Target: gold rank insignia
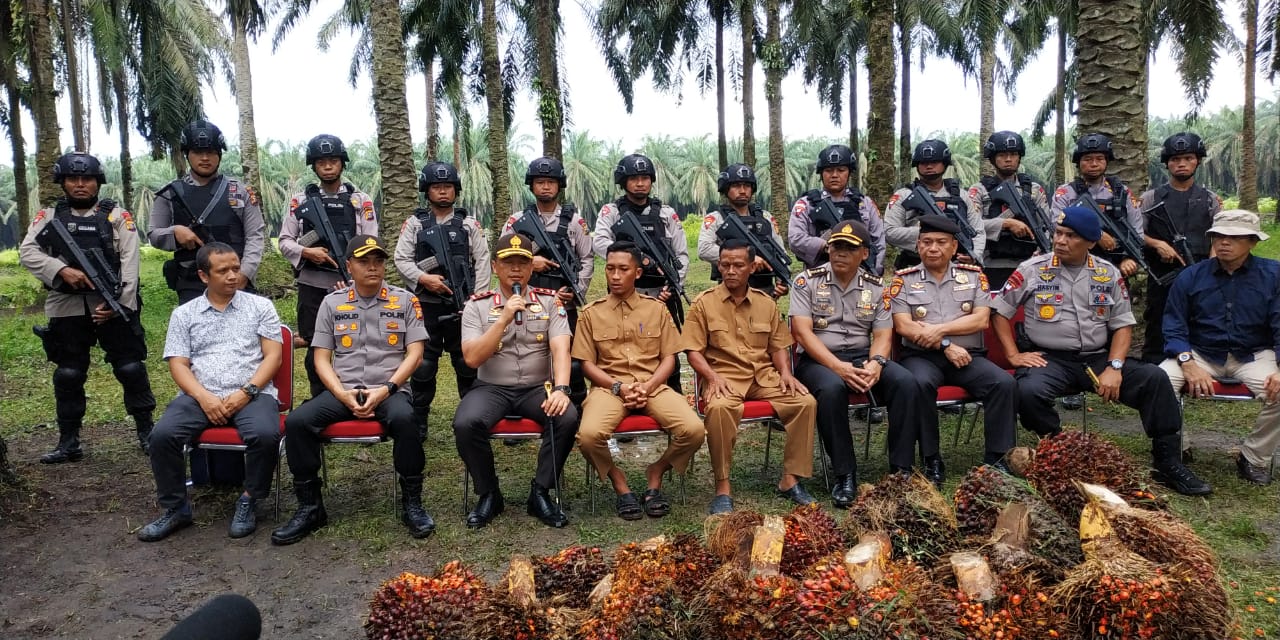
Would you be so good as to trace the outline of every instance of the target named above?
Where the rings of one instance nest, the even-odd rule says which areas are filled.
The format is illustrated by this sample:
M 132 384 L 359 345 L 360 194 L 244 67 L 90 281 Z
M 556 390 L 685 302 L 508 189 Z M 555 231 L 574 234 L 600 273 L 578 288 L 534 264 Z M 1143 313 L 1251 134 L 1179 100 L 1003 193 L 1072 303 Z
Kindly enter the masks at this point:
M 962 312 L 968 313 L 972 310 L 973 306 L 972 302 L 965 301 L 967 302 L 962 303 L 960 309 L 961 307 Z
M 1043 272 L 1039 274 L 1040 279 L 1046 282 L 1050 282 L 1054 280 L 1057 274 L 1054 272 Z
M 498 316 L 502 314 L 502 309 L 498 307 L 491 307 L 489 311 L 489 316 Z
M 387 340 L 389 345 L 394 346 L 399 343 L 398 335 L 393 333 L 388 335 Z
M 353 342 L 351 336 L 345 334 L 341 339 L 342 346 L 347 348 L 351 347 Z
M 389 331 L 398 331 L 400 327 L 398 323 L 393 321 L 388 321 L 385 328 Z
M 1050 305 L 1041 305 L 1038 311 L 1039 317 L 1044 320 L 1050 320 L 1054 318 L 1056 314 L 1056 310 L 1054 306 Z
M 1099 266 L 1094 269 L 1095 274 L 1100 275 L 1108 275 L 1108 269 L 1104 266 Z
M 337 332 L 345 331 L 347 326 L 346 324 L 337 324 L 334 329 L 336 333 Z
M 967 275 L 963 273 L 957 273 L 955 276 L 955 281 L 960 284 L 966 284 L 970 281 Z
M 814 323 L 817 328 L 821 329 L 825 329 L 828 325 L 828 321 L 824 318 L 819 318 Z
M 1105 275 L 1095 275 L 1090 278 L 1096 282 L 1103 283 L 1107 283 L 1112 281 L 1112 277 Z
M 535 314 L 543 312 L 543 305 L 536 303 L 533 304 L 529 305 L 528 309 L 530 312 Z
M 535 339 L 538 342 L 542 342 L 544 339 L 544 334 L 538 333 L 540 334 L 536 334 Z
M 341 304 L 336 307 L 336 311 L 351 311 L 355 310 L 355 306 L 348 304 Z
M 357 323 L 354 322 L 350 324 L 350 330 L 353 331 L 357 331 L 358 327 Z
M 923 306 L 919 306 L 914 309 L 914 313 L 915 317 L 921 319 L 926 317 L 928 312 L 927 308 Z
M 865 289 L 861 293 L 861 299 L 860 297 L 862 303 L 870 303 L 872 300 L 872 291 Z
M 401 308 L 401 305 L 389 303 L 390 304 L 383 305 L 383 309 L 393 310 L 397 310 Z

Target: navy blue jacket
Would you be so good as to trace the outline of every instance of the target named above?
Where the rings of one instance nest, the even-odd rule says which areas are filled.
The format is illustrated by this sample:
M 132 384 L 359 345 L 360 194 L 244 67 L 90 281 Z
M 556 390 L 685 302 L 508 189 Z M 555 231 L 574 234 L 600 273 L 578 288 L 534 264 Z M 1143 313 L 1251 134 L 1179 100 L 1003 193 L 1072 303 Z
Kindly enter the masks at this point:
M 1251 362 L 1255 352 L 1265 349 L 1274 349 L 1280 357 L 1280 262 L 1251 255 L 1233 274 L 1226 273 L 1214 258 L 1201 261 L 1183 270 L 1172 285 L 1163 317 L 1164 353 L 1170 357 L 1193 350 L 1214 363 L 1224 364 L 1229 353 L 1241 362 Z

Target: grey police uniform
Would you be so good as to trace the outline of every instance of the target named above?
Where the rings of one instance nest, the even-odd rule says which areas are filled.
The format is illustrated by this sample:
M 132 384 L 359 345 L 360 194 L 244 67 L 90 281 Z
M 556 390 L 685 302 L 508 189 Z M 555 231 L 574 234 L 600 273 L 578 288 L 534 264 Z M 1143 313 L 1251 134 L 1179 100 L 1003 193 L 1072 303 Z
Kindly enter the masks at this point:
M 886 247 L 885 228 L 879 211 L 874 201 L 868 196 L 848 187 L 839 197 L 835 197 L 825 190 L 814 190 L 807 193 L 793 204 L 788 221 L 788 239 L 790 248 L 806 267 L 815 267 L 827 261 L 826 242 L 831 226 L 817 221 L 834 217 L 837 221 L 857 219 L 867 226 L 871 239 L 871 254 L 867 260 L 873 264 L 866 267 L 875 274 L 883 273 Z M 827 209 L 821 214 L 815 212 L 815 208 Z M 846 203 L 852 204 L 855 199 L 857 203 L 847 207 Z
M 894 264 L 898 267 L 906 267 L 919 263 L 919 257 L 916 253 L 916 246 L 919 235 L 919 218 L 923 215 L 920 211 L 906 209 L 902 202 L 912 194 L 912 187 L 904 187 L 896 191 L 890 199 L 884 215 L 885 235 L 888 243 L 900 249 L 900 254 Z M 968 190 L 961 189 L 955 179 L 947 178 L 940 189 L 930 192 L 935 198 L 939 209 L 945 212 L 949 209 L 959 211 L 978 234 L 972 239 L 975 256 L 984 256 L 986 241 L 981 211 L 971 199 Z
M 747 219 L 743 221 L 749 230 L 758 235 L 763 242 L 766 236 L 786 255 L 785 245 L 777 230 L 776 222 L 771 214 L 755 205 L 749 205 L 749 212 L 744 215 L 727 205 L 722 205 L 718 208 L 709 211 L 705 217 L 698 237 L 697 253 L 699 258 L 711 264 L 713 281 L 721 280 L 718 268 L 719 248 L 723 242 L 719 234 L 720 229 L 725 225 L 725 215 L 740 215 Z M 750 286 L 772 294 L 775 278 L 771 270 L 751 274 L 749 281 Z
M 1075 181 L 1059 186 L 1056 190 L 1051 205 L 1051 214 L 1054 220 L 1058 220 L 1064 209 L 1076 203 L 1081 194 L 1086 190 L 1104 212 L 1117 220 L 1121 214 L 1137 235 L 1138 242 L 1142 242 L 1145 231 L 1145 222 L 1139 206 L 1129 189 L 1115 176 L 1107 175 L 1094 184 L 1086 184 L 1083 178 L 1078 177 Z M 1126 256 L 1119 245 L 1114 251 L 1104 251 L 1099 244 L 1090 252 L 1115 264 L 1119 264 Z
M 670 248 L 679 266 L 678 281 L 684 285 L 690 262 L 687 239 L 678 215 L 671 206 L 661 205 L 656 216 L 654 241 L 660 241 Z M 603 204 L 597 218 L 592 241 L 595 254 L 603 259 L 607 257 L 607 248 L 616 241 L 614 227 L 621 218 L 618 201 Z M 637 292 L 657 298 L 664 286 L 659 280 L 660 276 L 655 277 L 647 271 L 637 282 Z M 637 207 L 624 200 L 631 211 L 645 218 L 653 217 L 651 204 Z M 679 299 L 673 292 L 671 299 Z M 672 307 L 672 301 L 668 300 L 668 308 Z M 657 228 L 656 224 L 661 224 L 661 229 Z
M 1111 332 L 1135 324 L 1127 289 L 1117 266 L 1091 254 L 1083 265 L 1072 267 L 1062 264 L 1055 254 L 1033 257 L 1016 270 L 992 304 L 996 313 L 1011 319 L 1019 307 L 1025 307 L 1025 341 L 1020 340 L 1019 351 L 1042 351 L 1048 366 L 1024 368 L 1017 370 L 1019 415 L 1023 426 L 1043 436 L 1060 432 L 1060 417 L 1053 406 L 1054 398 L 1094 389 L 1085 367 L 1101 373 L 1108 364 L 1108 350 Z M 1123 364 L 1119 401 L 1139 411 L 1144 429 L 1151 438 L 1174 436 L 1175 443 L 1181 427 L 1180 407 L 1166 375 L 1157 366 L 1127 358 Z
M 990 193 L 1001 182 L 997 176 L 986 176 L 969 190 L 970 200 L 982 214 L 985 243 L 983 267 L 992 288 L 999 289 L 1018 266 L 1040 249 L 1034 237 L 1020 238 L 1003 229 L 1004 220 L 1016 217 L 1010 208 L 1000 203 L 993 202 Z M 1021 220 L 1025 225 L 1039 224 L 1051 241 L 1056 224 L 1050 216 L 1049 202 L 1044 188 L 1025 174 L 1019 173 L 1005 181 L 1017 196 L 1022 198 L 1031 214 L 1040 217 L 1034 221 Z
M 867 360 L 874 331 L 893 328 L 880 279 L 861 270 L 846 289 L 842 289 L 831 272 L 828 263 L 803 272 L 793 279 L 790 298 L 789 316 L 811 318 L 814 334 L 831 353 L 843 361 L 861 365 Z M 798 348 L 799 354 L 794 374 L 814 395 L 817 402 L 815 425 L 832 465 L 832 474 L 839 476 L 856 472 L 856 460 L 848 417 L 848 400 L 851 390 L 842 378 Z M 912 466 L 917 435 L 923 423 L 922 407 L 926 405 L 910 373 L 896 362 L 890 361 L 883 367 L 880 380 L 870 391 L 877 403 L 888 408 L 889 430 L 889 456 L 891 467 L 906 469 Z
M 410 343 L 425 341 L 427 336 L 418 302 L 410 291 L 383 282 L 377 295 L 369 298 L 361 297 L 354 288 L 331 293 L 325 297 L 318 312 L 312 347 L 332 351 L 333 368 L 344 389 L 379 387 L 387 383 L 403 361 Z M 320 432 L 333 423 L 354 419 L 352 412 L 327 389 L 290 412 L 286 420 L 286 449 L 289 466 L 296 483 L 316 480 L 321 464 Z M 393 466 L 401 477 L 421 477 L 425 462 L 422 444 L 425 433 L 414 413 L 408 388 L 403 385 L 377 406 L 374 417 L 393 440 Z
M 1016 438 L 1016 382 L 1012 376 L 985 358 L 984 333 L 980 330 L 969 334 L 947 336 L 951 343 L 968 350 L 973 360 L 960 369 L 951 363 L 940 349 L 926 349 L 902 337 L 899 360 L 920 386 L 923 398 L 936 398 L 938 388 L 943 385 L 958 385 L 983 402 L 986 451 L 984 463 L 995 463 L 1013 446 Z M 991 307 L 991 300 L 985 275 L 977 266 L 952 264 L 940 281 L 935 281 L 923 264 L 897 272 L 890 288 L 890 311 L 894 315 L 904 314 L 917 321 L 929 324 L 943 324 L 973 313 L 977 309 Z M 921 452 L 926 458 L 940 454 L 938 416 L 936 411 L 925 411 L 921 440 Z
M 472 478 L 479 496 L 499 490 L 489 435 L 494 426 L 507 415 L 530 419 L 541 425 L 547 424 L 548 418 L 540 406 L 546 398 L 544 383 L 553 380 L 550 341 L 554 338 L 571 335 L 565 308 L 557 302 L 555 291 L 532 287 L 527 291 L 523 325 L 510 324 L 506 329 L 497 351 L 477 368 L 477 382 L 459 404 L 453 422 L 453 426 L 458 452 Z M 535 482 L 544 489 L 552 489 L 575 443 L 579 414 L 575 406 L 570 404 L 563 415 L 556 417 L 553 437 L 543 438 L 539 452 Z M 462 318 L 461 339 L 463 343 L 479 338 L 501 317 L 503 301 L 500 291 L 487 291 L 473 297 L 465 307 Z M 554 441 L 555 458 L 551 455 Z

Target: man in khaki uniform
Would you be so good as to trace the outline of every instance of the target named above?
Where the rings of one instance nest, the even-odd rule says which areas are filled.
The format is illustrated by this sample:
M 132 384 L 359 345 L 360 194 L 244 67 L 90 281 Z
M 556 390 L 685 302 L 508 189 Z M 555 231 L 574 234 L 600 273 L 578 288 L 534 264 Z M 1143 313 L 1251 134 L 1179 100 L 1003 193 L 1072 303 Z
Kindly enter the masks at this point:
M 569 523 L 559 505 L 552 501 L 548 492 L 554 488 L 573 445 L 580 415 L 569 399 L 571 335 L 565 309 L 554 290 L 527 287 L 533 271 L 532 240 L 518 233 L 500 237 L 495 248 L 494 270 L 498 278 L 498 289 L 475 295 L 465 306 L 462 319 L 461 345 L 467 364 L 477 369 L 477 382 L 459 404 L 452 424 L 458 450 L 475 485 L 478 501 L 467 517 L 468 528 L 482 528 L 505 509 L 488 436 L 496 424 L 507 415 L 517 415 L 544 425 L 554 422 L 552 432 L 542 439 L 536 471 L 527 502 L 527 512 L 549 526 L 560 528 Z M 553 391 L 546 392 L 544 385 L 553 380 Z
M 811 476 L 816 401 L 791 373 L 789 348 L 793 343 L 774 300 L 764 293 L 750 288 L 747 281 L 753 269 L 755 256 L 749 246 L 739 240 L 730 240 L 721 245 L 719 267 L 723 279 L 720 285 L 699 295 L 691 307 L 682 338 L 682 347 L 701 380 L 701 392 L 706 404 L 705 424 L 717 489 L 708 511 L 713 514 L 730 512 L 733 508 L 730 480 L 733 450 L 745 400 L 769 401 L 787 430 L 782 476 L 777 487 L 780 494 L 798 504 L 810 504 L 815 501 L 800 484 L 800 478 Z
M 682 473 L 705 438 L 705 429 L 685 398 L 665 384 L 676 364 L 680 336 L 665 306 L 655 298 L 640 294 L 634 289 L 643 258 L 641 252 L 631 243 L 619 242 L 609 247 L 605 269 L 610 295 L 589 304 L 581 314 L 572 354 L 594 386 L 585 400 L 578 437 L 579 449 L 603 479 L 610 481 L 617 493 L 617 515 L 626 520 L 640 519 L 642 512 L 654 518 L 667 515 L 671 506 L 661 491 L 662 477 L 669 468 Z M 672 436 L 666 452 L 646 469 L 647 488 L 643 495 L 643 507 L 628 487 L 625 473 L 615 465 L 607 443 L 619 423 L 629 413 L 641 413 L 651 417 Z

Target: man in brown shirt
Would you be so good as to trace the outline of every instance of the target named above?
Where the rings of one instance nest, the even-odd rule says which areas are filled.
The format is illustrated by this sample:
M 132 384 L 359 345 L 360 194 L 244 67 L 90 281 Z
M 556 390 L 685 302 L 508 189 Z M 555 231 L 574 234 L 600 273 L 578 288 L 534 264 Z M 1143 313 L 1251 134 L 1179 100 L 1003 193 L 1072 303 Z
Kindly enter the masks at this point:
M 697 296 L 684 327 L 682 344 L 690 363 L 702 381 L 700 391 L 705 402 L 705 424 L 717 492 L 708 511 L 713 514 L 733 511 L 730 484 L 732 453 L 745 400 L 768 400 L 784 425 L 787 433 L 782 474 L 778 487 L 779 494 L 801 505 L 815 502 L 798 481 L 811 475 L 816 401 L 791 373 L 789 349 L 793 342 L 773 299 L 764 293 L 749 288 L 747 281 L 754 265 L 754 252 L 743 241 L 727 240 L 720 249 L 718 266 L 723 279 L 720 285 Z
M 642 512 L 652 517 L 663 517 L 671 507 L 661 492 L 662 475 L 670 468 L 682 473 L 705 438 L 705 429 L 684 397 L 665 383 L 676 367 L 681 338 L 664 303 L 635 291 L 635 282 L 641 272 L 642 254 L 632 242 L 616 242 L 607 249 L 606 276 L 610 295 L 593 302 L 583 309 L 573 342 L 572 357 L 582 363 L 583 373 L 594 385 L 585 402 L 577 439 L 580 450 L 603 479 L 611 482 L 617 494 L 617 515 L 626 520 L 640 519 Z M 647 488 L 643 495 L 643 507 L 628 487 L 625 473 L 615 465 L 607 442 L 627 413 L 640 413 L 651 417 L 672 436 L 667 450 L 657 461 L 646 468 Z

